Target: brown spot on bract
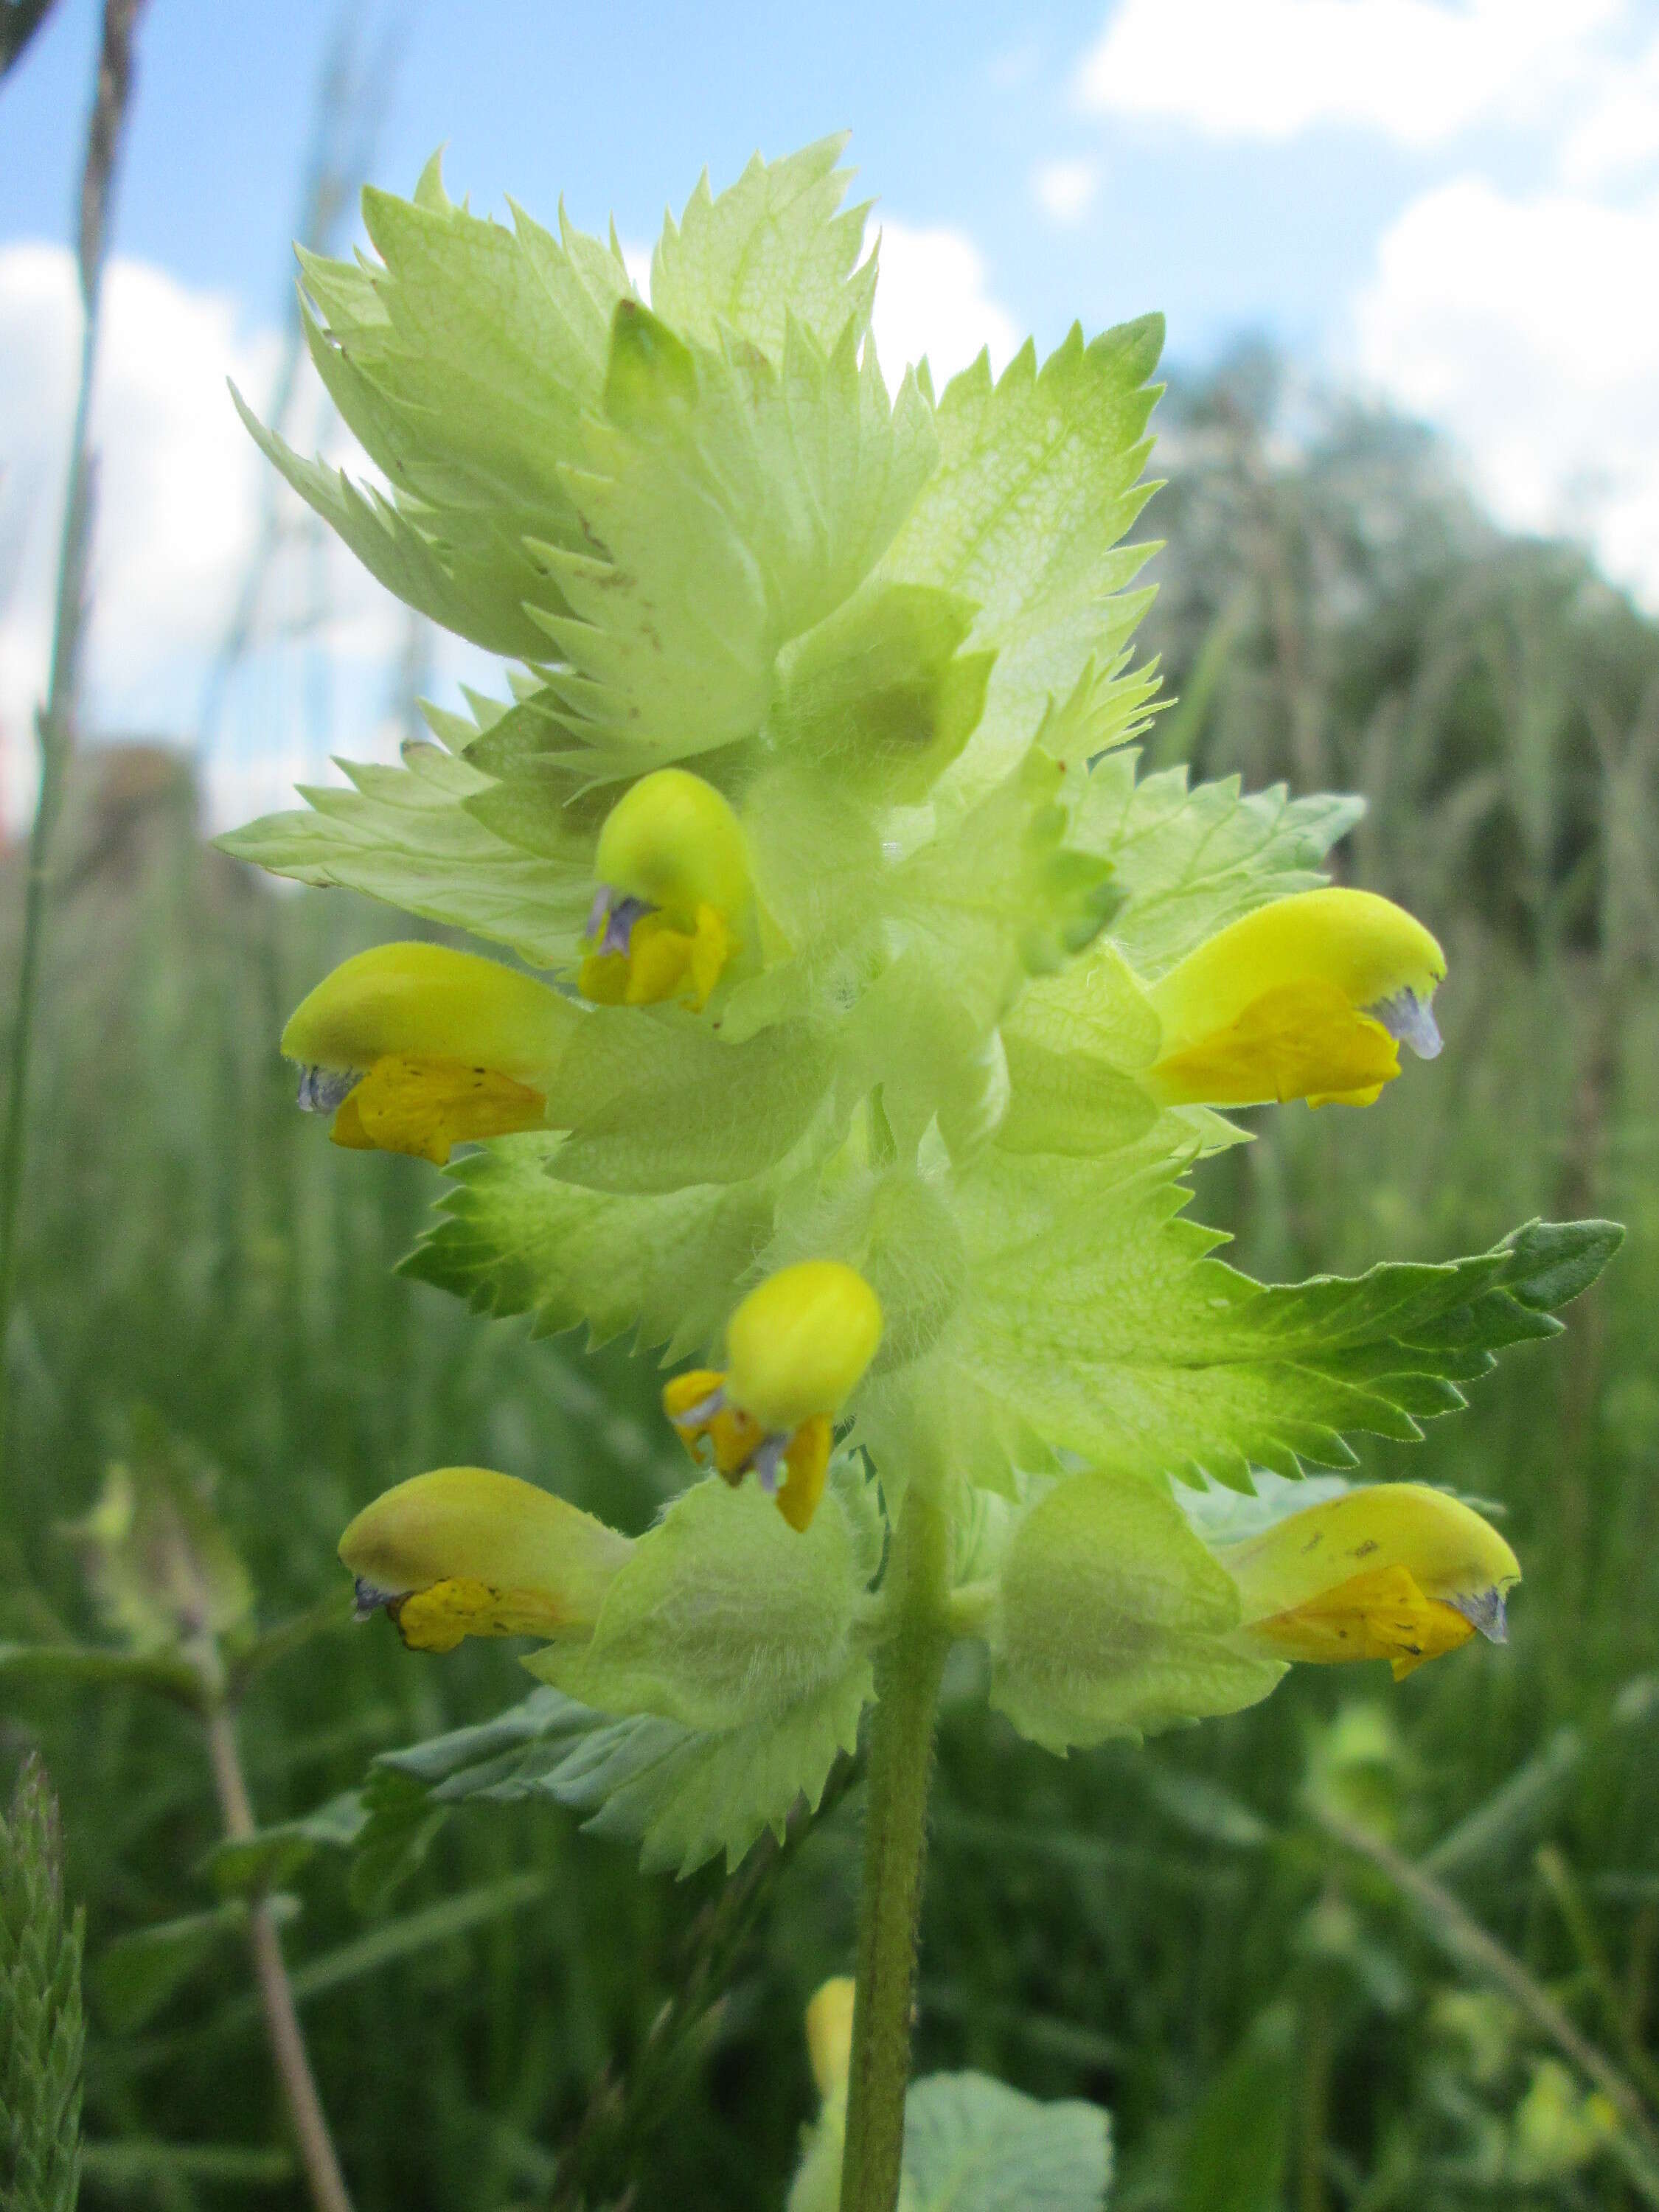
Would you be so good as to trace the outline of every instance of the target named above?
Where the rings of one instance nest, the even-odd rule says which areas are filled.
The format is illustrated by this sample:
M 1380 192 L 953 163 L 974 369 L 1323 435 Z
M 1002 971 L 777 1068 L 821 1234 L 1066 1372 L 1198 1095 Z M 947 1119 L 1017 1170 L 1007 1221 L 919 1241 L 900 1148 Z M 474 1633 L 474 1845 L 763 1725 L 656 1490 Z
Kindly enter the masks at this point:
M 1378 1551 L 1381 1547 L 1377 1540 L 1369 1539 L 1355 1547 L 1352 1556 L 1356 1559 L 1364 1558 Z

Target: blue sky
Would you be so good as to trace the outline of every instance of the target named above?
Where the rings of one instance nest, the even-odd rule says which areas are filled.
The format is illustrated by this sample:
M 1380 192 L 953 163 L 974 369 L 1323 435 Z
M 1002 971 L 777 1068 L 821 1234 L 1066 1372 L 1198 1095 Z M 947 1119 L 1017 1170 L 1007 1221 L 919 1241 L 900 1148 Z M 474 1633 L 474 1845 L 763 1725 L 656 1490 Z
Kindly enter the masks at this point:
M 452 189 L 499 210 L 507 193 L 544 212 L 564 192 L 575 218 L 592 228 L 613 211 L 624 237 L 647 241 L 707 164 L 718 187 L 757 148 L 773 154 L 839 129 L 854 133 L 849 156 L 882 216 L 966 229 L 986 258 L 992 289 L 1020 325 L 1051 344 L 1076 315 L 1091 327 L 1162 307 L 1177 354 L 1202 357 L 1243 325 L 1314 347 L 1389 216 L 1432 171 L 1432 161 L 1335 129 L 1242 151 L 1158 118 L 1121 118 L 1110 132 L 1074 105 L 1073 80 L 1107 17 L 1099 3 L 1015 9 L 976 0 L 950 6 L 557 8 L 474 0 L 462 11 L 416 4 L 363 11 L 399 43 L 392 105 L 380 142 L 375 181 L 407 191 L 428 153 L 444 143 Z M 259 318 L 278 308 L 315 84 L 337 13 L 333 0 L 298 0 L 280 10 L 226 7 L 211 0 L 151 0 L 120 217 L 120 249 L 170 269 L 190 285 L 232 291 Z M 0 237 L 62 237 L 73 192 L 98 13 L 94 0 L 63 0 L 15 80 L 0 91 Z M 1095 201 L 1080 221 L 1063 226 L 1044 217 L 1032 184 L 1040 166 L 1091 160 L 1100 172 Z
M 452 190 L 499 212 L 508 192 L 545 217 L 564 191 L 574 218 L 643 248 L 708 164 L 718 188 L 757 146 L 773 154 L 841 127 L 885 234 L 877 336 L 885 366 L 926 346 L 945 374 L 988 342 L 1000 361 L 1027 330 L 1048 347 L 1076 316 L 1090 329 L 1158 307 L 1169 317 L 1170 359 L 1199 363 L 1245 331 L 1272 335 L 1317 372 L 1348 380 L 1444 428 L 1478 489 L 1515 526 L 1579 530 L 1620 577 L 1659 604 L 1659 5 L 1646 0 L 1068 0 L 1016 9 L 981 0 L 889 0 L 830 10 L 733 5 L 568 8 L 483 0 L 459 8 L 371 0 L 362 22 L 399 47 L 373 174 L 402 191 L 441 142 Z M 151 0 L 141 28 L 137 103 L 122 185 L 97 410 L 105 483 L 88 691 L 94 720 L 185 732 L 260 513 L 260 472 L 222 395 L 228 372 L 258 400 L 276 368 L 301 170 L 337 0 L 292 0 L 282 9 Z M 62 0 L 0 98 L 0 805 L 25 796 L 27 712 L 44 664 L 56 501 L 72 392 L 76 312 L 67 243 L 100 11 L 94 0 Z M 220 778 L 266 800 L 318 737 L 319 665 L 332 687 L 328 734 L 357 750 L 380 712 L 396 622 L 373 587 L 316 554 L 284 570 L 273 621 L 329 620 L 312 635 L 310 674 L 272 662 L 240 701 L 239 764 Z M 315 431 L 336 459 L 350 455 L 319 415 Z

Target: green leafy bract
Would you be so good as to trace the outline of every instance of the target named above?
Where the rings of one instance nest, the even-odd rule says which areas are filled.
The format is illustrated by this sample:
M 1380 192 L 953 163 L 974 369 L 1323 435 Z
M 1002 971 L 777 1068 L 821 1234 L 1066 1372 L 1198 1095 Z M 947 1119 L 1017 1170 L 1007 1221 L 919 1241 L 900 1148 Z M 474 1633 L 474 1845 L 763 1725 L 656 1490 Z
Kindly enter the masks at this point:
M 1550 1308 L 1575 1297 L 1601 1271 L 1621 1235 L 1611 1224 L 1528 1224 L 1487 1253 L 1443 1265 L 1383 1263 L 1358 1279 L 1321 1277 L 1298 1285 L 1262 1287 L 1207 1255 L 1220 1237 L 1178 1217 L 1188 1194 L 1171 1179 L 1156 1138 L 1102 1160 L 1021 1159 L 994 1148 L 962 1178 L 957 1194 L 972 1289 L 954 1329 L 950 1354 L 970 1388 L 1000 1399 L 1047 1439 L 1101 1463 L 1248 1486 L 1252 1462 L 1293 1477 L 1303 1464 L 1353 1465 L 1344 1431 L 1417 1439 L 1420 1420 L 1462 1406 L 1460 1385 L 1489 1371 L 1498 1347 L 1558 1332 Z
M 1158 393 L 1149 381 L 1162 347 L 1163 319 L 1154 316 L 1117 327 L 1085 343 L 1079 326 L 1040 368 L 1029 342 L 994 384 L 985 356 L 947 387 L 939 407 L 940 462 L 883 564 L 883 576 L 963 593 L 980 607 L 972 641 L 996 651 L 984 721 L 963 764 L 978 780 L 1000 774 L 1036 733 L 1050 702 L 1070 701 L 1083 678 L 1116 662 L 1151 594 L 1126 592 L 1152 546 L 1119 544 L 1154 488 L 1139 481 L 1151 447 L 1145 431 Z
M 652 300 L 657 312 L 688 334 L 713 344 L 727 330 L 774 356 L 781 351 L 791 318 L 812 333 L 824 351 L 832 351 L 849 331 L 860 337 L 867 325 L 877 278 L 874 259 L 859 263 L 868 204 L 841 208 L 850 176 L 836 167 L 847 140 L 842 133 L 769 164 L 756 155 L 736 185 L 714 198 L 705 173 L 678 225 L 669 216 L 652 261 Z

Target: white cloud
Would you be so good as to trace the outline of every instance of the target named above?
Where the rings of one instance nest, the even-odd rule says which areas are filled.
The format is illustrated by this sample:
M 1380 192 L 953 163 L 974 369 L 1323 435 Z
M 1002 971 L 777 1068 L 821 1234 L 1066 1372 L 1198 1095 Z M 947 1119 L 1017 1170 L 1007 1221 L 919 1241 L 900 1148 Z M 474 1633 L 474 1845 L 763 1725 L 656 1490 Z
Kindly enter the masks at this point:
M 1077 89 L 1081 106 L 1097 114 L 1151 116 L 1184 124 L 1215 138 L 1283 142 L 1321 124 L 1370 130 L 1407 147 L 1434 147 L 1480 122 L 1547 118 L 1559 102 L 1566 82 L 1592 65 L 1590 37 L 1624 15 L 1620 0 L 1124 0 L 1083 61 Z
M 1525 529 L 1570 529 L 1589 538 L 1611 571 L 1659 605 L 1659 295 L 1647 276 L 1659 263 L 1659 196 L 1617 208 L 1565 189 L 1511 198 L 1485 178 L 1466 175 L 1425 193 L 1407 208 L 1381 240 L 1374 273 L 1355 304 L 1352 339 L 1354 368 L 1397 404 L 1449 428 L 1467 451 L 1479 483 L 1502 517 Z
M 82 720 L 91 731 L 192 737 L 206 674 L 234 605 L 258 532 L 267 468 L 234 415 L 225 384 L 230 375 L 257 406 L 271 384 L 281 343 L 270 329 L 244 334 L 230 299 L 190 290 L 161 269 L 118 258 L 107 271 L 92 428 L 97 469 L 90 619 L 83 661 Z M 46 682 L 64 481 L 78 368 L 80 311 L 71 255 L 61 246 L 25 242 L 0 249 L 0 810 L 14 823 L 27 804 L 33 780 L 32 718 Z M 397 636 L 391 602 L 342 549 L 292 544 L 272 574 L 270 615 L 276 625 L 298 626 L 324 611 L 307 644 L 333 663 L 380 659 Z M 279 683 L 274 677 L 225 738 L 243 777 L 264 775 L 274 791 L 294 773 L 322 767 L 305 744 L 291 649 Z
M 1040 205 L 1053 220 L 1064 225 L 1078 222 L 1095 200 L 1100 180 L 1097 165 L 1085 159 L 1064 159 L 1044 163 L 1033 173 L 1033 190 Z
M 1000 371 L 1021 340 L 1013 319 L 988 291 L 983 257 L 969 235 L 945 227 L 916 228 L 887 219 L 881 227 L 880 269 L 872 324 L 878 354 L 890 383 L 896 383 L 904 367 L 927 356 L 937 389 L 988 347 L 994 370 Z
M 1651 173 L 1659 163 L 1659 36 L 1626 65 L 1609 68 L 1595 85 L 1586 104 L 1569 125 L 1560 147 L 1560 167 L 1565 180 L 1577 186 L 1598 186 Z

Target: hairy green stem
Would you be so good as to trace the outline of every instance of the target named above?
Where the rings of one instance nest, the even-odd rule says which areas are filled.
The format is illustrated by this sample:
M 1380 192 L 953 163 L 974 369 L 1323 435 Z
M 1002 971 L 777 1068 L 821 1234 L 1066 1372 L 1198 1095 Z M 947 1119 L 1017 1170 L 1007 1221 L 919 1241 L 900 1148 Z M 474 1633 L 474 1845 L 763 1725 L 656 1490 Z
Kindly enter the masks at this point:
M 896 1630 L 877 1662 L 878 1697 L 868 1744 L 868 1802 L 841 2212 L 892 2212 L 898 2198 L 910 2049 L 911 2013 L 935 1718 L 940 1680 L 951 1639 L 948 1613 L 949 1530 L 939 1502 L 912 1488 L 899 1517 L 888 1575 Z
M 343 2178 L 310 2063 L 283 1954 L 276 1920 L 267 1900 L 254 1903 L 248 1923 L 249 1944 L 259 1998 L 274 2061 L 316 2212 L 352 2212 L 351 2201 Z M 208 1746 L 226 1837 L 238 1842 L 254 1833 L 256 1826 L 236 1742 L 234 1715 L 229 1705 L 221 1698 L 211 1705 L 207 1716 Z

